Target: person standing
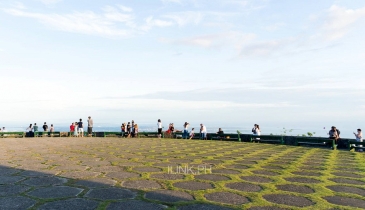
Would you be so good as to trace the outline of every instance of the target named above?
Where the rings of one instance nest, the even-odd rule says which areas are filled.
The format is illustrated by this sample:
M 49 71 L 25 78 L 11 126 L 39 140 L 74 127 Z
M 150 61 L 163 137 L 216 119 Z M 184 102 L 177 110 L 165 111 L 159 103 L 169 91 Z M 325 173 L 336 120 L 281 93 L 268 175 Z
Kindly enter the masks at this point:
M 44 122 L 44 124 L 42 128 L 43 128 L 44 132 L 47 132 L 48 130 L 48 126 L 46 122 Z
M 138 128 L 138 124 L 135 124 L 133 130 L 133 136 L 134 138 L 138 138 L 138 134 L 139 130 Z
M 92 120 L 90 115 L 88 118 L 88 122 L 87 120 L 88 124 L 88 136 L 91 136 L 92 138 L 93 121 L 93 118 Z
M 36 123 L 34 123 L 33 130 L 34 128 L 34 132 L 38 132 L 38 127 Z
M 254 128 L 253 126 L 252 131 L 253 135 L 254 135 L 258 134 L 256 132 L 256 128 L 257 124 L 254 124 Z
M 74 137 L 78 137 L 78 122 L 75 122 L 74 125 L 74 135 L 73 133 Z
M 75 125 L 72 121 L 72 124 L 70 126 L 70 136 L 72 136 L 75 130 Z
M 355 137 L 357 142 L 363 142 L 363 138 L 361 129 L 357 129 L 357 133 L 354 132 Z M 361 149 L 356 150 L 359 152 L 363 152 L 363 150 Z M 359 146 L 362 147 L 362 145 Z
M 201 136 L 203 140 L 207 140 L 207 129 L 205 125 L 201 124 Z
M 3 127 L 2 130 L 2 132 L 7 132 L 7 131 L 5 127 Z M 1 127 L 0 129 L 1 131 Z
M 82 119 L 80 119 L 80 121 L 78 123 L 78 128 L 79 136 L 83 137 L 84 136 L 84 132 Z
M 131 130 L 131 125 L 129 121 L 127 124 L 127 135 L 128 133 L 127 138 L 130 138 L 131 136 L 131 132 L 132 128 Z
M 183 134 L 182 138 L 185 139 L 187 139 L 189 134 L 188 133 L 188 129 L 189 123 L 187 122 L 185 122 L 183 126 L 184 127 Z
M 162 123 L 160 119 L 158 119 L 157 128 L 158 126 L 158 138 L 161 138 L 162 134 Z
M 123 138 L 125 134 L 126 126 L 126 125 L 124 122 L 121 127 L 121 137 Z

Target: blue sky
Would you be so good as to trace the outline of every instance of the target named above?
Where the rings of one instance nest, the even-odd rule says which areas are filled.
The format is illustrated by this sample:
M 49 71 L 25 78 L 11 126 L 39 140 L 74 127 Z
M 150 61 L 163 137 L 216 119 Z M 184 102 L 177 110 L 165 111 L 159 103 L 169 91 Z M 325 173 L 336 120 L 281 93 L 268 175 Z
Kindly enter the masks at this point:
M 106 0 L 102 1 L 40 0 L 14 1 L 3 0 L 0 4 L 0 55 L 1 89 L 0 114 L 2 123 L 22 123 L 48 121 L 63 123 L 91 115 L 100 123 L 118 123 L 133 119 L 141 123 L 154 122 L 160 117 L 165 122 L 196 122 L 235 124 L 271 123 L 275 124 L 315 124 L 328 126 L 341 123 L 356 127 L 363 125 L 365 117 L 365 71 L 365 44 L 363 40 L 365 33 L 365 1 L 338 1 L 210 0 L 172 0 L 136 1 Z

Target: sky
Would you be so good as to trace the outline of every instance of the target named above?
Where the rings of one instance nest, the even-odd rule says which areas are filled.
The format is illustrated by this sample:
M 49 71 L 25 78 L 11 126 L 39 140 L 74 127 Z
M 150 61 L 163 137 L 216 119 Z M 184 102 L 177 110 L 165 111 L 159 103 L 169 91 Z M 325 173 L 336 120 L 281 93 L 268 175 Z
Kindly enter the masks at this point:
M 186 121 L 197 123 L 235 125 L 251 125 L 255 123 L 270 125 L 322 126 L 340 125 L 355 129 L 365 125 L 365 41 L 365 2 L 361 0 L 313 0 L 303 1 L 281 0 L 163 0 L 136 1 L 116 0 L 91 1 L 86 0 L 1 0 L 0 5 L 0 124 L 25 125 L 34 122 L 68 123 L 92 115 L 95 124 L 117 124 L 132 120 L 142 123 L 154 123 L 160 118 L 165 124 L 169 122 L 182 123 Z

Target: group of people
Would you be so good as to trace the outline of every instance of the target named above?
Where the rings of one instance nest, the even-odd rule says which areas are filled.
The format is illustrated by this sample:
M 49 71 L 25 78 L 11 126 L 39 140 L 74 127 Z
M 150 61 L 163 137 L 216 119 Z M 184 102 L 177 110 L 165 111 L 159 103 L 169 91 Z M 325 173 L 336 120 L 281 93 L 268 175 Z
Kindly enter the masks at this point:
M 190 125 L 187 121 L 183 125 L 183 130 L 175 130 L 174 123 L 169 123 L 169 126 L 165 133 L 166 136 L 171 136 L 175 133 L 178 132 L 182 132 L 182 139 L 191 139 L 195 137 L 195 128 L 192 128 L 190 132 L 189 131 L 188 129 Z M 207 139 L 207 129 L 205 125 L 201 124 L 200 125 L 200 130 L 199 134 L 200 134 L 199 138 L 205 140 Z M 157 123 L 158 133 L 158 137 L 161 138 L 162 134 L 162 129 L 163 129 L 161 120 L 159 118 Z
M 2 129 L 0 126 L 0 132 L 6 132 L 8 131 L 4 128 L 6 127 L 2 127 Z
M 39 131 L 39 127 L 38 127 L 37 123 L 34 123 L 34 125 L 32 124 L 29 125 L 26 130 L 27 137 L 34 137 L 34 133 Z M 54 133 L 55 129 L 52 123 L 50 127 L 49 128 L 46 122 L 45 121 L 42 127 L 44 133 L 45 132 L 49 132 L 49 136 L 53 131 Z
M 83 137 L 84 135 L 84 125 L 82 119 L 80 118 L 78 122 L 72 122 L 72 124 L 70 126 L 70 133 L 75 137 Z M 90 115 L 87 120 L 88 126 L 87 134 L 90 136 L 92 136 L 93 124 L 93 120 Z
M 134 138 L 138 138 L 138 133 L 139 131 L 138 124 L 135 123 L 133 119 L 132 121 L 127 123 L 128 124 L 124 123 L 123 123 L 121 127 L 121 133 L 122 137 L 131 138 L 131 137 Z

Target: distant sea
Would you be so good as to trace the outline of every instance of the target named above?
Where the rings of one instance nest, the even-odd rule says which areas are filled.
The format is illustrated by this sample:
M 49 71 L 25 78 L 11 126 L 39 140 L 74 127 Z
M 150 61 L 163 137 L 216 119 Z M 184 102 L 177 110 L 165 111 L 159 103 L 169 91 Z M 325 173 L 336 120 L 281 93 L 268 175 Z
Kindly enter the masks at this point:
M 304 133 L 306 136 L 308 131 L 314 134 L 313 136 L 322 137 L 327 137 L 330 127 L 326 127 L 316 128 L 318 127 L 310 128 L 293 128 L 273 127 L 266 127 L 261 129 L 261 135 L 267 135 L 271 134 L 276 135 L 283 135 L 292 136 L 303 135 Z M 221 127 L 225 133 L 237 133 L 237 130 L 244 134 L 251 134 L 251 128 L 244 128 L 236 126 L 229 126 L 225 127 Z M 96 132 L 101 131 L 120 131 L 120 126 L 97 126 L 92 129 Z M 353 132 L 357 130 L 340 129 L 342 139 L 343 138 L 354 138 Z M 144 132 L 142 131 L 151 132 L 157 131 L 157 127 L 149 125 L 139 125 L 139 132 Z M 27 127 L 7 127 L 6 130 L 9 131 L 25 131 Z M 55 130 L 58 131 L 65 131 L 63 132 L 69 131 L 69 126 L 55 126 Z M 215 126 L 210 126 L 212 127 L 207 126 L 208 133 L 213 133 L 218 131 L 219 127 Z M 199 126 L 192 126 L 192 127 L 189 127 L 189 131 L 194 127 L 195 129 L 195 134 L 199 132 Z M 175 129 L 180 130 L 183 128 L 175 127 Z M 164 127 L 163 130 L 167 130 L 167 127 Z M 41 130 L 41 125 L 39 129 Z

